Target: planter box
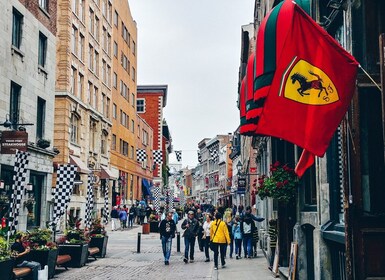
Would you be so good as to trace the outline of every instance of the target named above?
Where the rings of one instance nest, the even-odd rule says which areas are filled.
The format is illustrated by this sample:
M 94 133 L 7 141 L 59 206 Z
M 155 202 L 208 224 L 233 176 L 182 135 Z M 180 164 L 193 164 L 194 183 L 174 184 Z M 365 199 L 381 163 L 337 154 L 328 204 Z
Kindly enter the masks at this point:
M 58 253 L 58 249 L 54 249 L 52 250 L 44 250 L 46 251 L 38 250 L 32 250 L 27 256 L 27 260 L 38 262 L 40 263 L 43 269 L 46 264 L 48 267 L 48 276 L 49 278 L 53 278 L 55 273 L 56 261 Z
M 100 257 L 104 258 L 106 254 L 108 240 L 108 236 L 103 236 L 105 237 L 91 237 L 91 242 L 90 240 L 89 246 L 90 248 L 95 247 L 99 248 L 99 253 L 95 254 L 96 257 Z
M 71 260 L 72 261 L 68 262 L 68 267 L 80 267 L 84 266 L 87 260 L 88 256 L 88 244 L 63 244 L 59 245 L 59 255 L 69 255 L 71 256 Z
M 156 222 L 150 222 L 150 232 L 157 233 L 159 232 L 159 222 L 155 221 Z
M 13 274 L 14 260 L 12 259 L 8 259 L 10 260 L 6 260 L 0 261 L 0 280 L 8 280 L 13 279 Z

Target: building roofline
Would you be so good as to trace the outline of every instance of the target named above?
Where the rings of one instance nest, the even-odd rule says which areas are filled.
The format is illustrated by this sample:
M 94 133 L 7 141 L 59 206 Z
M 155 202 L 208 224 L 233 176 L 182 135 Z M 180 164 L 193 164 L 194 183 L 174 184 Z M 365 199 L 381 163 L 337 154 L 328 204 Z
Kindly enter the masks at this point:
M 137 93 L 142 92 L 148 93 L 150 94 L 154 93 L 159 93 L 163 94 L 163 107 L 165 107 L 167 103 L 167 99 L 168 85 L 137 85 Z

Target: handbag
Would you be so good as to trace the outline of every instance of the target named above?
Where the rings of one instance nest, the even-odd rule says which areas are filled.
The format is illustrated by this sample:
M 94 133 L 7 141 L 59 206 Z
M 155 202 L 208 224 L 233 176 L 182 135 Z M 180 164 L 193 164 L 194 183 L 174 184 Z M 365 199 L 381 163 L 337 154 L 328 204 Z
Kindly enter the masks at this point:
M 213 240 L 216 234 L 220 224 L 221 224 L 221 220 L 219 223 L 219 226 L 217 223 L 217 227 L 212 239 L 210 241 L 209 246 L 212 251 L 214 251 L 214 248 L 212 240 Z

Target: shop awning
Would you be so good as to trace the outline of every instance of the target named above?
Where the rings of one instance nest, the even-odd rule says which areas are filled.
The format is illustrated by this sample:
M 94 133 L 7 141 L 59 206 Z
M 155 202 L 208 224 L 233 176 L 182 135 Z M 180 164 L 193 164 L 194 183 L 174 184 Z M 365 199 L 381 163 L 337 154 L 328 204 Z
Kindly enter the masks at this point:
M 75 164 L 78 168 L 78 170 L 76 170 L 80 173 L 84 173 L 86 174 L 90 173 L 90 171 L 85 163 L 79 158 L 75 156 L 70 155 L 70 162 L 71 164 Z
M 111 170 L 107 167 L 103 166 L 101 166 L 101 173 L 100 178 L 103 179 L 109 179 L 114 180 L 118 179 L 118 176 L 115 176 Z

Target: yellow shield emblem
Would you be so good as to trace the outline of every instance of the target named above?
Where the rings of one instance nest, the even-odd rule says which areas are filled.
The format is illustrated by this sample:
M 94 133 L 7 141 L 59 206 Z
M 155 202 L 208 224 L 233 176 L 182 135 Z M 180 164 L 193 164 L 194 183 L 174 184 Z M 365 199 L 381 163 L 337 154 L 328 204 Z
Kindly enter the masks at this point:
M 303 60 L 298 60 L 293 67 L 290 67 L 286 72 L 284 76 L 284 82 L 281 88 L 281 93 L 284 97 L 297 102 L 310 105 L 328 105 L 339 100 L 339 96 L 336 88 L 334 84 L 327 74 L 320 69 Z

